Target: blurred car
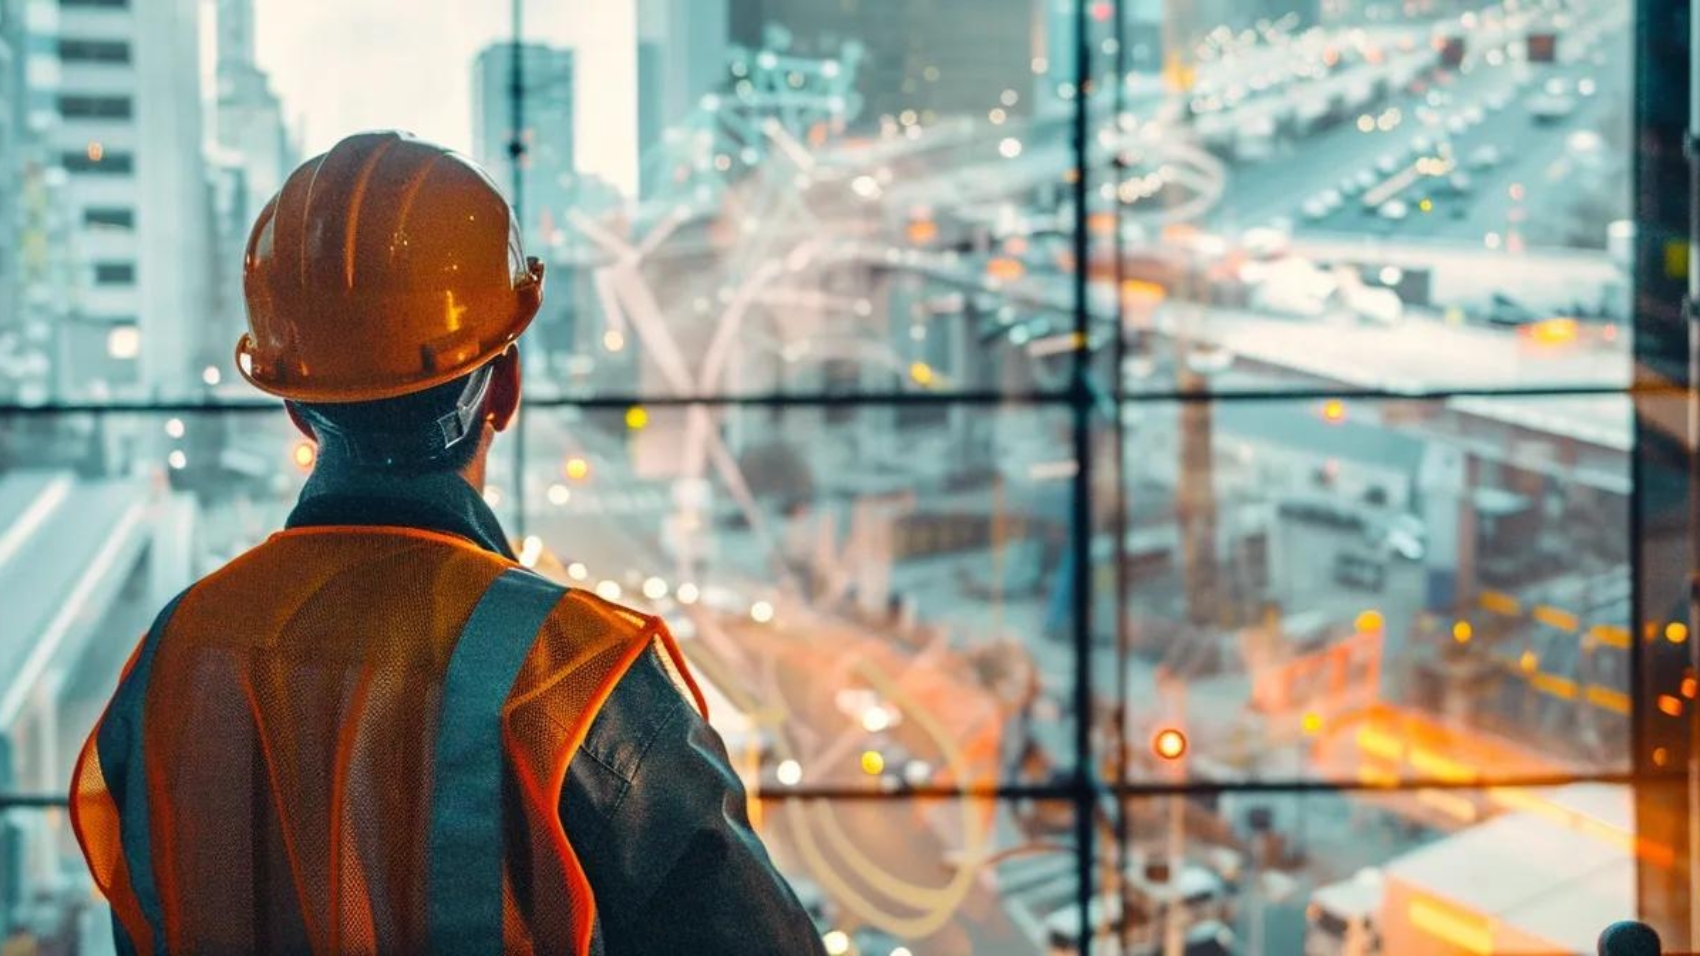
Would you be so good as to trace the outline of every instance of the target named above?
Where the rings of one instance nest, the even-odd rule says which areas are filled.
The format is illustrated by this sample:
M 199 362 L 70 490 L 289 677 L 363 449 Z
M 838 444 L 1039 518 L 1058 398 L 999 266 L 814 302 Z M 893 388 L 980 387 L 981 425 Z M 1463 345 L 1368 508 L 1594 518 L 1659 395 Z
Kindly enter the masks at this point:
M 1532 118 L 1538 123 L 1555 123 L 1567 118 L 1575 112 L 1576 106 L 1575 99 L 1567 94 L 1556 95 L 1544 92 L 1530 97 L 1525 104 Z
M 1386 557 L 1395 557 L 1414 562 L 1424 560 L 1427 548 L 1427 528 L 1421 519 L 1411 514 L 1401 513 L 1366 526 L 1366 536 L 1372 546 L 1378 548 Z
M 1471 168 L 1479 170 L 1492 168 L 1500 164 L 1503 160 L 1503 152 L 1499 147 L 1493 144 L 1485 144 L 1471 152 L 1468 159 L 1468 164 Z

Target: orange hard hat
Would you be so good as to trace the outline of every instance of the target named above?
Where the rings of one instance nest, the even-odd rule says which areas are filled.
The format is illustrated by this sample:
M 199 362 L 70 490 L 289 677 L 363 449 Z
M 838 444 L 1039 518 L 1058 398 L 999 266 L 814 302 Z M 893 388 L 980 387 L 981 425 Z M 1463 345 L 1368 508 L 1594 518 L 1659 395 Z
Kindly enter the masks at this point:
M 415 392 L 455 379 L 491 361 L 519 337 L 541 307 L 543 264 L 524 256 L 514 213 L 486 174 L 466 157 L 403 133 L 378 132 L 353 135 L 297 169 L 257 218 L 245 255 L 244 282 L 249 330 L 236 345 L 237 368 L 260 390 L 291 400 L 320 403 L 373 401 Z

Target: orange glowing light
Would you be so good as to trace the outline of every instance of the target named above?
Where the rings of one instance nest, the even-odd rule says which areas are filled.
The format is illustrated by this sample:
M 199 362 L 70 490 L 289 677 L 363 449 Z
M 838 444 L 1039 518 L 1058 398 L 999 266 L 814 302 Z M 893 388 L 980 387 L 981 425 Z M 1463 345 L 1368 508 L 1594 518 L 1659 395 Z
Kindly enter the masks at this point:
M 300 441 L 293 449 L 292 457 L 295 464 L 303 470 L 310 470 L 316 462 L 316 445 L 309 441 Z
M 1155 306 L 1163 302 L 1166 297 L 1166 289 L 1158 283 L 1136 279 L 1127 279 L 1122 282 L 1121 291 L 1123 303 L 1128 305 Z
M 649 419 L 647 410 L 641 406 L 633 406 L 626 411 L 625 418 L 625 423 L 629 430 L 636 431 L 641 430 L 647 426 Z
M 929 243 L 937 238 L 939 230 L 935 220 L 923 219 L 911 220 L 906 229 L 906 236 L 911 243 L 919 245 Z
M 1519 663 L 1522 670 L 1529 673 L 1534 672 L 1538 666 L 1538 659 L 1535 653 L 1531 650 L 1525 650 L 1520 658 Z
M 1469 622 L 1460 620 L 1453 625 L 1452 632 L 1455 641 L 1460 644 L 1468 643 L 1473 638 L 1473 627 Z
M 999 280 L 1008 281 L 1021 278 L 1025 272 L 1025 266 L 1018 260 L 1013 258 L 1000 256 L 992 259 L 987 263 L 986 271 L 989 276 Z
M 589 474 L 589 464 L 584 458 L 575 457 L 567 460 L 564 467 L 564 473 L 567 478 L 578 481 L 584 480 Z
M 1155 735 L 1152 745 L 1154 753 L 1161 759 L 1170 761 L 1177 760 L 1186 753 L 1188 741 L 1183 732 L 1175 728 L 1164 728 Z
M 86 152 L 87 158 L 92 162 L 98 162 L 102 161 L 104 154 L 104 145 L 98 141 L 92 141 L 87 145 Z
M 1344 421 L 1346 414 L 1345 404 L 1340 399 L 1330 399 L 1325 402 L 1322 409 L 1322 418 L 1329 423 L 1338 423 Z
M 1554 317 L 1530 324 L 1523 327 L 1524 334 L 1536 344 L 1550 346 L 1565 345 L 1575 342 L 1580 334 L 1580 325 L 1575 319 L 1567 317 Z
M 1671 695 L 1665 694 L 1659 696 L 1657 703 L 1659 710 L 1668 716 L 1675 717 L 1681 716 L 1683 711 L 1683 705 L 1680 699 Z
M 884 770 L 885 762 L 882 754 L 874 750 L 863 751 L 860 760 L 860 766 L 864 773 L 871 776 L 877 776 Z
M 1682 680 L 1681 687 L 1681 693 L 1684 698 L 1690 699 L 1694 699 L 1700 691 L 1700 682 L 1693 676 L 1687 676 Z
M 1097 212 L 1089 215 L 1087 222 L 1088 231 L 1093 234 L 1100 235 L 1113 234 L 1116 228 L 1117 222 L 1116 214 L 1111 212 Z
M 1688 628 L 1683 622 L 1672 621 L 1664 628 L 1664 634 L 1668 642 L 1675 644 L 1682 644 L 1688 638 Z
M 1381 631 L 1386 623 L 1383 616 L 1378 610 L 1365 610 L 1357 616 L 1354 623 L 1357 630 L 1364 633 Z

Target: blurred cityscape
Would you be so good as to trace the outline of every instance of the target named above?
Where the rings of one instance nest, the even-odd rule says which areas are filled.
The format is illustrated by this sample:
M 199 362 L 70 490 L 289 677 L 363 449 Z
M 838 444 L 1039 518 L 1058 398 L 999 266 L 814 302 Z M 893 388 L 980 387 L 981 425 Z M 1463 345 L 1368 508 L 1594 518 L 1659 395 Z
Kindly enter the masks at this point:
M 628 41 L 613 57 L 527 36 L 436 67 L 465 73 L 473 154 L 520 206 L 527 245 L 549 263 L 549 299 L 524 348 L 529 406 L 484 489 L 528 565 L 667 618 L 708 688 L 712 715 L 752 793 L 752 813 L 835 953 L 1371 954 L 1590 951 L 1601 927 L 1635 912 L 1638 860 L 1671 863 L 1673 850 L 1637 833 L 1630 789 L 1632 580 L 1631 320 L 1632 8 L 1615 0 L 950 0 L 626 0 L 596 5 Z M 234 371 L 247 226 L 302 156 L 291 114 L 255 54 L 255 0 L 0 0 L 0 502 L 0 791 L 56 795 L 136 636 L 168 597 L 279 527 L 316 454 Z M 0 828 L 0 928 L 43 952 L 110 952 L 110 934 L 60 810 L 13 808 Z M 1658 621 L 1643 653 L 1672 663 L 1656 708 L 1678 733 L 1697 693 L 1682 620 Z M 587 103 L 610 98 L 630 106 L 611 129 L 585 123 Z M 1096 848 L 1083 866 L 1075 815 L 1091 814 Z M 1070 796 L 1084 769 L 1107 784 L 1101 800 Z M 1656 725 L 1640 738 L 1663 766 Z

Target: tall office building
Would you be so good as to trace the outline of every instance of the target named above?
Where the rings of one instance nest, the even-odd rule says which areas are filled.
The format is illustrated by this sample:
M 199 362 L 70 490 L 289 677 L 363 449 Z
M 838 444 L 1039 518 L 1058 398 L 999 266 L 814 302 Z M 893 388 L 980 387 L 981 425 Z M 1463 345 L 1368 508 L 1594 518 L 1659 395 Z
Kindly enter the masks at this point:
M 519 81 L 523 95 L 520 136 L 524 149 L 519 164 L 516 192 L 515 167 L 510 151 L 515 138 L 513 91 L 515 45 L 500 42 L 484 49 L 475 60 L 473 71 L 474 154 L 511 201 L 517 197 L 527 252 L 547 260 L 564 233 L 564 221 L 586 184 L 575 167 L 577 137 L 575 133 L 575 56 L 572 50 L 535 43 L 519 45 Z M 534 324 L 528 362 L 534 362 L 565 347 L 572 337 L 568 296 L 553 295 Z M 559 289 L 566 277 L 557 275 L 551 285 Z
M 638 134 L 640 154 L 645 154 L 658 143 L 664 131 L 678 126 L 699 107 L 704 95 L 721 90 L 728 81 L 729 9 L 727 0 L 638 0 Z M 654 185 L 645 181 L 641 187 L 646 194 Z M 644 172 L 653 173 L 652 164 L 644 163 Z
M 730 37 L 746 47 L 760 48 L 768 26 L 782 27 L 792 38 L 792 49 L 805 55 L 835 56 L 849 40 L 864 44 L 867 56 L 857 78 L 864 105 L 858 125 L 877 124 L 882 116 L 899 116 L 911 109 L 920 117 L 986 113 L 995 107 L 1017 114 L 1030 108 L 1033 60 L 1046 55 L 1032 0 L 938 0 L 926 4 L 902 0 L 859 0 L 853 3 L 823 3 L 818 0 L 730 0 Z
M 575 102 L 575 56 L 572 50 L 532 43 L 520 45 L 519 81 L 523 95 L 520 136 L 525 150 L 520 160 L 519 182 L 526 242 L 537 249 L 548 246 L 573 200 L 576 188 L 574 112 Z M 516 194 L 510 147 L 514 139 L 513 69 L 515 45 L 501 42 L 485 48 L 475 60 L 473 75 L 474 153 L 510 199 Z
M 217 31 L 215 139 L 220 147 L 236 156 L 242 168 L 245 190 L 242 214 L 251 220 L 279 188 L 296 161 L 284 124 L 281 102 L 271 88 L 269 76 L 256 64 L 253 0 L 217 0 Z
M 256 63 L 253 0 L 216 0 L 216 92 L 210 117 L 214 144 L 207 159 L 214 253 L 210 309 L 210 345 L 234 341 L 245 325 L 239 263 L 251 225 L 274 193 L 280 188 L 297 160 L 283 120 L 282 103 L 271 87 L 270 78 Z M 214 363 L 227 357 L 223 351 L 206 357 Z
M 68 308 L 54 332 L 54 391 L 63 398 L 129 393 L 179 395 L 199 389 L 207 354 L 209 235 L 200 80 L 196 58 L 183 53 L 198 48 L 198 0 L 147 0 L 145 14 L 134 0 L 25 0 L 28 125 L 46 149 L 42 187 L 61 191 L 39 214 L 68 216 L 69 281 L 54 291 Z
M 21 7 L 15 0 L 0 0 L 0 363 L 5 363 L 19 348 L 15 329 L 20 322 L 17 295 L 18 224 L 17 197 L 21 159 L 20 144 L 22 130 L 20 91 L 23 79 L 20 64 L 22 33 Z

